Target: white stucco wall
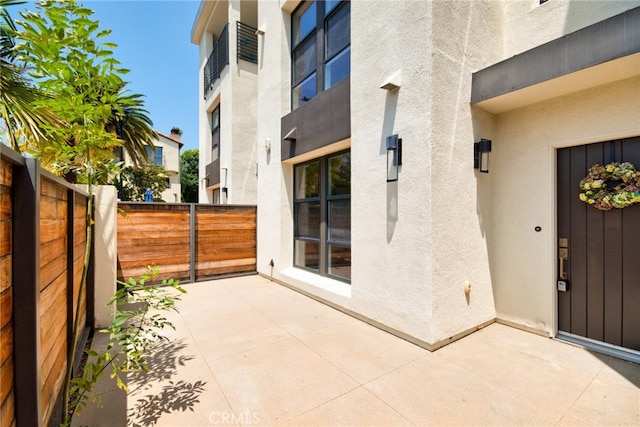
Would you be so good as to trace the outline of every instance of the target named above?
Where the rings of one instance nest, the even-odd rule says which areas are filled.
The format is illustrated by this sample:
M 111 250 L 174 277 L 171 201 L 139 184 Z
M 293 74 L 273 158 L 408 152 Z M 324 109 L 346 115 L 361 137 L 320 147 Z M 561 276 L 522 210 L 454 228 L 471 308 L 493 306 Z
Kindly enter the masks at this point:
M 302 159 L 281 162 L 280 119 L 290 112 L 290 14 L 299 2 L 292 0 L 267 0 L 259 2 L 258 25 L 266 33 L 259 37 L 257 92 L 257 134 L 252 149 L 243 155 L 258 162 L 257 196 L 258 212 L 258 272 L 392 330 L 412 340 L 435 347 L 496 318 L 551 335 L 555 334 L 555 147 L 586 143 L 640 134 L 639 78 L 635 77 L 495 115 L 470 104 L 471 73 L 638 5 L 638 1 L 589 2 L 592 8 L 583 3 L 554 0 L 540 6 L 537 0 L 499 1 L 351 1 L 351 137 L 310 155 L 317 156 L 351 147 L 352 198 L 352 280 L 350 285 L 293 267 L 293 165 Z M 403 163 L 397 183 L 386 183 L 386 137 L 396 133 L 403 139 Z M 482 138 L 494 140 L 489 175 L 473 170 L 473 142 Z M 243 103 L 221 100 L 237 121 L 253 89 L 247 85 Z M 382 81 L 399 70 L 401 74 L 401 89 L 391 93 L 379 88 Z M 230 134 L 239 140 L 250 139 L 253 131 L 248 127 Z M 234 186 L 248 175 L 231 174 Z M 471 283 L 471 294 L 464 295 L 465 281 Z
M 117 269 L 117 191 L 115 186 L 94 186 L 93 191 L 95 203 L 94 208 L 94 322 L 94 328 L 103 328 L 109 326 L 114 319 L 114 308 L 108 305 L 116 291 Z
M 515 55 L 600 21 L 605 17 L 610 17 L 616 15 L 640 5 L 639 0 L 551 0 L 539 5 L 539 0 L 511 0 L 502 2 L 504 6 L 504 57 L 508 58 Z
M 242 21 L 241 8 L 249 20 L 254 19 L 247 4 L 243 6 L 241 0 L 230 0 L 211 10 L 212 16 L 200 17 L 206 21 L 220 21 L 224 18 L 228 23 L 229 51 L 229 63 L 221 72 L 221 76 L 213 84 L 213 89 L 207 93 L 206 98 L 200 96 L 199 107 L 199 119 L 200 177 L 199 196 L 202 203 L 213 203 L 213 189 L 228 187 L 227 197 L 221 195 L 220 203 L 237 204 L 255 204 L 257 183 L 256 171 L 257 99 L 257 65 L 241 60 L 236 62 L 237 52 L 237 34 L 236 21 Z M 209 187 L 204 180 L 206 165 L 211 163 L 211 113 L 218 105 L 220 109 L 220 184 L 210 183 Z M 210 32 L 205 31 L 200 40 L 199 94 L 204 94 L 202 72 L 215 43 Z M 257 8 L 257 3 L 253 3 L 253 8 Z
M 553 85 L 540 85 L 536 96 L 547 101 L 534 103 L 522 102 L 526 106 L 494 115 L 486 112 L 477 107 L 472 108 L 476 140 L 482 137 L 492 139 L 491 170 L 482 187 L 489 197 L 479 204 L 479 211 L 487 213 L 484 229 L 487 239 L 490 275 L 495 300 L 496 318 L 553 336 L 557 331 L 557 314 L 555 280 L 557 275 L 556 266 L 556 148 L 603 141 L 640 134 L 640 86 L 636 77 L 560 96 L 539 95 Z M 640 2 L 634 1 L 550 1 L 542 5 L 526 1 L 504 2 L 503 54 L 501 59 L 505 59 L 572 32 L 638 6 Z M 562 77 L 565 86 L 585 78 L 579 73 Z M 497 61 L 487 57 L 490 61 L 475 68 L 481 69 Z M 542 227 L 540 232 L 535 231 L 536 226 Z
M 432 171 L 430 165 L 431 99 L 426 95 L 432 80 L 430 57 L 433 51 L 427 31 L 432 26 L 431 11 L 432 5 L 428 2 L 397 2 L 390 8 L 387 1 L 374 2 L 354 2 L 351 6 L 351 55 L 352 177 L 352 298 L 350 308 L 366 316 L 426 342 L 432 343 L 433 291 L 432 264 L 433 258 L 432 219 L 429 208 L 432 191 L 429 181 Z M 397 183 L 386 183 L 386 137 L 397 133 L 403 140 L 403 163 Z M 402 88 L 392 93 L 378 87 L 383 81 L 400 69 Z
M 490 240 L 491 272 L 494 281 L 497 317 L 554 334 L 556 327 L 556 301 L 555 280 L 557 275 L 555 218 L 556 212 L 556 148 L 565 147 L 640 135 L 640 76 L 572 94 L 504 113 L 496 117 L 496 130 L 493 147 L 492 188 L 494 203 L 493 229 Z M 538 233 L 534 231 L 534 226 L 540 226 L 543 230 Z
M 260 57 L 258 124 L 259 173 L 258 192 L 258 271 L 270 276 L 269 260 L 274 259 L 273 277 L 424 343 L 438 345 L 450 337 L 493 319 L 495 315 L 484 230 L 477 200 L 477 192 L 489 196 L 488 184 L 475 184 L 488 177 L 475 177 L 473 167 L 474 123 L 469 106 L 470 70 L 482 63 L 464 58 L 500 39 L 501 33 L 488 26 L 478 38 L 478 28 L 488 22 L 501 22 L 502 10 L 498 4 L 475 6 L 468 2 L 442 2 L 438 4 L 420 1 L 391 2 L 385 1 L 357 1 L 351 3 L 351 139 L 333 147 L 334 152 L 350 143 L 352 160 L 352 281 L 349 285 L 293 268 L 292 165 L 280 163 L 280 118 L 290 111 L 289 14 L 275 2 L 260 3 L 259 24 L 267 30 L 260 40 L 260 52 L 270 52 Z M 386 183 L 386 137 L 395 133 L 403 139 L 403 164 L 398 183 Z M 401 72 L 402 87 L 395 93 L 378 88 L 386 78 L 397 71 Z M 466 279 L 472 283 L 472 293 L 468 298 L 463 294 Z M 266 153 L 263 148 L 268 138 L 271 142 L 271 153 Z M 285 4 L 290 11 L 296 5 Z M 455 29 L 456 38 L 449 37 Z
M 203 71 L 207 60 L 213 48 L 213 41 L 211 35 L 206 32 L 204 32 L 199 42 L 199 64 L 198 75 L 193 78 L 198 78 L 198 120 L 199 124 L 198 129 L 199 165 L 199 199 L 200 203 L 209 203 L 212 199 L 211 191 L 207 191 L 207 185 L 204 179 L 206 165 L 211 162 L 211 127 L 206 105 L 206 101 L 204 98 L 204 90 Z
M 440 1 L 432 3 L 433 15 L 430 35 L 433 44 L 431 58 L 432 73 L 429 86 L 422 89 L 421 95 L 432 99 L 428 113 L 431 124 L 428 137 L 428 146 L 430 169 L 426 179 L 418 179 L 431 187 L 431 197 L 426 206 L 431 223 L 430 238 L 432 242 L 431 270 L 433 308 L 432 333 L 434 342 L 439 342 L 495 318 L 494 298 L 491 278 L 488 266 L 487 236 L 492 214 L 491 174 L 479 173 L 473 169 L 473 142 L 490 136 L 477 131 L 469 104 L 471 89 L 471 73 L 499 60 L 501 56 L 503 6 L 497 2 L 462 2 Z M 468 296 L 464 292 L 465 281 L 471 283 L 471 292 Z

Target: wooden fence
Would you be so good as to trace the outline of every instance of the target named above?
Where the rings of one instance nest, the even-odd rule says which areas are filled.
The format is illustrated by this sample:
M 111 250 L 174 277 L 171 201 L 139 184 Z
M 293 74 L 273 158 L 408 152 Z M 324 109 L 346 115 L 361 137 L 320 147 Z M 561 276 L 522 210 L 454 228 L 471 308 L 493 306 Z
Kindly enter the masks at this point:
M 93 281 L 89 279 L 79 307 L 76 306 L 79 291 L 86 244 L 86 218 L 88 195 L 62 180 L 41 169 L 36 160 L 24 158 L 6 146 L 1 146 L 0 169 L 0 227 L 1 231 L 0 256 L 2 278 L 0 282 L 0 328 L 2 348 L 0 355 L 0 398 L 1 426 L 25 425 L 34 426 L 54 424 L 60 419 L 61 399 L 64 378 L 72 343 L 73 316 L 79 309 L 82 328 L 78 334 L 78 347 L 83 347 L 93 311 L 92 302 L 86 295 L 93 295 Z
M 124 213 L 118 217 L 118 280 L 124 280 L 132 277 L 137 278 L 145 272 L 148 265 L 160 267 L 160 278 L 171 278 L 192 282 L 198 280 L 232 274 L 252 273 L 256 271 L 256 206 L 176 204 L 144 203 L 119 203 L 119 209 Z

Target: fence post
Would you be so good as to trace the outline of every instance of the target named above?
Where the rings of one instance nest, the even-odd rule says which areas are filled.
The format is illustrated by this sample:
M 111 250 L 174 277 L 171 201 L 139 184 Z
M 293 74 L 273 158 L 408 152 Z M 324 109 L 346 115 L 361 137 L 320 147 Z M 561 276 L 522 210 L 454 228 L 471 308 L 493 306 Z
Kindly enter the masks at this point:
M 67 291 L 66 289 L 67 298 L 67 363 L 74 363 L 70 358 L 74 339 L 73 335 L 74 315 L 73 307 L 74 305 L 74 285 L 75 279 L 74 252 L 75 244 L 75 217 L 74 213 L 76 199 L 74 190 L 68 188 L 67 193 L 67 280 Z
M 97 238 L 95 221 L 96 215 L 96 201 L 97 199 L 95 195 L 90 195 L 93 199 L 93 211 L 91 217 L 94 218 L 94 224 L 91 225 L 92 239 L 90 253 L 89 265 L 85 290 L 86 306 L 86 323 L 93 331 L 95 323 L 95 250 Z M 88 210 L 88 203 L 87 208 Z
M 22 426 L 42 426 L 42 419 L 40 373 L 40 312 L 39 308 L 40 290 L 40 181 L 40 169 L 37 159 L 25 158 L 25 167 L 14 167 L 13 204 L 14 208 L 12 238 L 13 257 L 12 261 L 13 277 L 13 304 L 17 309 L 13 309 L 14 323 L 14 355 L 16 424 Z
M 193 283 L 196 281 L 196 273 L 195 269 L 196 253 L 196 223 L 197 225 L 196 216 L 196 203 L 190 203 L 190 282 Z

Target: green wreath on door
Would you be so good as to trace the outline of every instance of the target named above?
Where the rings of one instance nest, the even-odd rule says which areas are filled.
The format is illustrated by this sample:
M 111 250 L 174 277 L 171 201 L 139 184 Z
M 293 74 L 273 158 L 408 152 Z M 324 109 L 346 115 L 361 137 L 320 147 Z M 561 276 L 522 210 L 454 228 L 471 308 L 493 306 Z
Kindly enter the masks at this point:
M 605 165 L 596 164 L 589 168 L 587 176 L 580 181 L 580 185 L 581 193 L 578 195 L 580 200 L 602 211 L 608 211 L 614 208 L 621 209 L 640 202 L 640 172 L 636 170 L 635 166 L 628 162 L 615 162 Z

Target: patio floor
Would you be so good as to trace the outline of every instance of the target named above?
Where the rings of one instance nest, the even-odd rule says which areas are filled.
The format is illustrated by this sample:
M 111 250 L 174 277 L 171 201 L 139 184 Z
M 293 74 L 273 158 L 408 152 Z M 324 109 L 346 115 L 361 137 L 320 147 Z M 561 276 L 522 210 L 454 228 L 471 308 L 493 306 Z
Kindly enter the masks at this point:
M 171 343 L 164 344 L 151 361 L 149 374 L 127 379 L 131 391 L 127 396 L 106 378 L 99 383 L 103 408 L 90 405 L 75 421 L 75 425 L 103 426 L 306 425 L 329 426 L 454 425 L 640 425 L 640 366 L 496 323 L 432 353 L 259 276 L 252 276 L 183 285 L 188 291 L 179 304 L 179 312 L 170 316 L 177 330 L 170 333 Z M 97 335 L 93 343 L 95 349 L 103 344 L 105 338 Z

